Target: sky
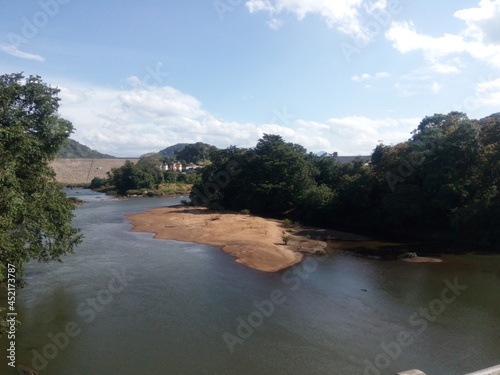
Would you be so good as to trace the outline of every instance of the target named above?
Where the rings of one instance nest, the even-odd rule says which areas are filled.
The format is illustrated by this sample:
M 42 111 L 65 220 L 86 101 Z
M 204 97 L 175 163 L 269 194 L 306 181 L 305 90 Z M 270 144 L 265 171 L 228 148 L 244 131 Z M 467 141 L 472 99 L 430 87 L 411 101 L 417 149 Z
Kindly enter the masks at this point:
M 60 115 L 72 122 L 75 129 L 72 138 L 101 152 L 123 157 L 139 156 L 181 142 L 205 142 L 223 148 L 231 146 L 253 147 L 264 134 L 279 134 L 288 142 L 299 143 L 312 152 L 324 151 L 341 155 L 369 155 L 378 143 L 391 144 L 407 141 L 424 116 L 459 111 L 478 119 L 500 111 L 500 0 L 415 1 L 411 0 L 181 0 L 104 1 L 100 0 L 0 0 L 0 74 L 24 72 L 25 76 L 38 75 L 47 83 L 60 89 Z

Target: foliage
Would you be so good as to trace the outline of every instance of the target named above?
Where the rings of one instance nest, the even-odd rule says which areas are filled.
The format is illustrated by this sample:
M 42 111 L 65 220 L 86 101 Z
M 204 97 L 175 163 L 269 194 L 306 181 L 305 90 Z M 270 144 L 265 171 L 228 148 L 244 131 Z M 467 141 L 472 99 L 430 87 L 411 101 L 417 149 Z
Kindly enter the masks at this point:
M 81 144 L 74 140 L 68 139 L 58 152 L 57 154 L 57 158 L 96 158 L 94 159 L 101 158 L 115 158 L 115 157 L 107 154 L 103 154 L 97 151 L 93 150 L 86 146 Z
M 23 264 L 32 259 L 45 262 L 52 261 L 59 261 L 64 254 L 70 253 L 81 240 L 80 232 L 71 226 L 73 204 L 59 188 L 53 171 L 49 166 L 49 161 L 53 159 L 72 131 L 72 126 L 70 122 L 59 117 L 58 112 L 59 103 L 58 90 L 47 85 L 38 77 L 31 76 L 26 79 L 22 74 L 0 75 L 0 236 L 1 250 L 0 281 L 5 282 L 5 265 L 10 263 L 16 266 L 16 277 L 20 283 L 23 275 Z
M 418 256 L 415 252 L 404 252 L 397 257 L 400 259 L 405 259 L 414 258 Z
M 188 144 L 183 148 L 179 150 L 175 151 L 175 157 L 179 160 L 183 161 L 186 163 L 198 163 L 206 160 L 210 160 L 211 154 L 218 149 L 217 148 L 208 144 L 199 142 L 192 144 Z
M 164 157 L 170 159 L 175 159 L 176 155 L 176 152 L 180 151 L 185 148 L 188 144 L 189 143 L 180 143 L 173 145 L 166 148 L 158 152 Z
M 107 179 L 96 177 L 94 177 L 91 182 L 89 188 L 93 190 L 101 188 L 108 185 L 109 181 Z
M 159 153 L 150 153 L 145 155 L 141 156 L 140 160 L 135 164 L 127 160 L 122 167 L 112 169 L 108 174 L 108 179 L 95 179 L 92 181 L 91 188 L 101 191 L 112 191 L 119 195 L 147 195 L 151 196 L 164 195 L 189 194 L 192 185 L 200 180 L 200 175 L 201 171 L 196 170 L 185 173 L 171 170 L 163 171 L 161 168 L 165 163 L 167 159 Z
M 309 153 L 299 145 L 285 142 L 280 136 L 265 134 L 253 150 L 233 147 L 212 152 L 212 163 L 203 169 L 200 182 L 195 184 L 189 198 L 197 204 L 219 204 L 226 208 L 236 210 L 248 209 L 256 213 L 285 217 L 317 225 L 381 232 L 425 234 L 439 233 L 491 248 L 500 248 L 500 135 L 500 114 L 495 114 L 480 120 L 470 120 L 464 113 L 452 112 L 446 115 L 438 114 L 424 118 L 406 142 L 391 146 L 380 144 L 376 146 L 369 162 L 361 158 L 345 163 L 339 163 L 336 155 L 317 155 Z

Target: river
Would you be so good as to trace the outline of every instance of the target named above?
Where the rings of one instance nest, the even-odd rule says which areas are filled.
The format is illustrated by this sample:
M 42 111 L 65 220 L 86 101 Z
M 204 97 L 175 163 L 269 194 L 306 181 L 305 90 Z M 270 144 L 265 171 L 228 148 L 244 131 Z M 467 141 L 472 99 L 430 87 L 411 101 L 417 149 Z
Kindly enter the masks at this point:
M 126 200 L 110 200 L 101 194 L 76 189 L 68 192 L 89 202 L 75 209 L 74 225 L 81 229 L 86 238 L 73 254 L 65 256 L 62 263 L 41 264 L 33 261 L 26 266 L 28 286 L 20 291 L 15 305 L 22 323 L 18 330 L 16 344 L 17 363 L 37 369 L 40 375 L 171 374 L 302 374 L 377 375 L 418 368 L 430 375 L 457 375 L 500 364 L 500 255 L 443 255 L 443 263 L 409 263 L 401 261 L 384 261 L 354 256 L 346 252 L 334 252 L 328 257 L 310 257 L 300 265 L 279 273 L 266 273 L 246 268 L 215 247 L 197 244 L 153 239 L 151 234 L 129 232 L 130 226 L 124 215 L 146 209 L 179 203 L 182 198 L 138 198 Z M 18 374 L 5 366 L 0 373 Z

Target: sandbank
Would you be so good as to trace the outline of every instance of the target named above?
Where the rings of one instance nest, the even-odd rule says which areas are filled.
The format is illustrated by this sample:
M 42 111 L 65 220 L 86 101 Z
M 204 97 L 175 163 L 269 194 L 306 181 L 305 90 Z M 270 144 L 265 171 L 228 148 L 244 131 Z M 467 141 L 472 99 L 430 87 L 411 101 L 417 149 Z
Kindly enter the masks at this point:
M 139 213 L 126 215 L 133 225 L 132 232 L 150 232 L 155 234 L 154 238 L 200 243 L 220 247 L 222 251 L 236 258 L 237 262 L 258 270 L 269 272 L 275 272 L 297 264 L 303 259 L 303 253 L 324 253 L 326 246 L 326 242 L 303 237 L 286 232 L 279 221 L 251 215 L 246 215 L 228 211 L 217 213 L 204 207 L 182 206 L 170 206 L 143 211 Z M 285 234 L 288 244 L 283 243 Z

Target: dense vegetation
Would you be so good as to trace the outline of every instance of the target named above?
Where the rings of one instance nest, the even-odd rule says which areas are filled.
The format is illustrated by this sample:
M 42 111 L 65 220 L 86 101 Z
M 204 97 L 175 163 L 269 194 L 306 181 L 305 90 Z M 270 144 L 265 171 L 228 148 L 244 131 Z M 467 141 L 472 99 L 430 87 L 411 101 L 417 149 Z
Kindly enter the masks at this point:
M 158 152 L 161 155 L 167 160 L 176 160 L 181 162 L 184 164 L 193 163 L 197 164 L 202 163 L 209 161 L 212 153 L 218 149 L 214 146 L 201 142 L 197 142 L 192 144 L 184 143 L 180 143 L 166 148 Z
M 191 189 L 192 184 L 199 181 L 199 174 L 194 171 L 184 173 L 171 170 L 162 171 L 161 167 L 170 160 L 157 153 L 151 153 L 142 156 L 139 161 L 135 164 L 127 160 L 122 167 L 113 169 L 108 174 L 108 179 L 94 178 L 91 183 L 90 188 L 95 190 L 115 193 L 119 195 L 147 195 L 152 196 L 182 194 L 188 194 Z
M 182 150 L 189 144 L 187 143 L 179 143 L 174 145 L 173 145 L 166 148 L 158 152 L 158 153 L 164 157 L 171 159 L 175 159 L 176 155 L 177 152 Z
M 81 238 L 77 230 L 71 226 L 73 204 L 60 189 L 55 180 L 55 175 L 49 164 L 72 131 L 72 124 L 58 115 L 59 100 L 58 95 L 59 90 L 46 85 L 40 78 L 31 76 L 26 78 L 21 74 L 0 75 L 0 245 L 0 282 L 5 282 L 7 264 L 15 265 L 17 281 L 21 280 L 23 273 L 23 264 L 32 259 L 43 261 L 58 261 L 65 254 L 72 251 Z
M 438 114 L 424 118 L 409 141 L 392 146 L 380 144 L 375 148 L 369 163 L 359 159 L 343 164 L 333 155 L 318 156 L 307 152 L 302 146 L 286 142 L 278 135 L 265 135 L 253 149 L 230 148 L 213 152 L 211 164 L 204 168 L 201 181 L 195 185 L 190 195 L 192 203 L 237 210 L 247 209 L 258 214 L 287 216 L 311 224 L 360 230 L 393 233 L 443 234 L 490 248 L 500 248 L 500 136 L 500 113 L 480 120 L 471 120 L 463 113 L 453 112 L 446 115 Z
M 76 141 L 72 139 L 68 139 L 66 143 L 62 146 L 57 154 L 57 158 L 96 158 L 94 159 L 101 158 L 113 158 L 115 157 L 107 154 L 103 154 L 97 151 L 91 149 L 87 146 L 83 145 Z

